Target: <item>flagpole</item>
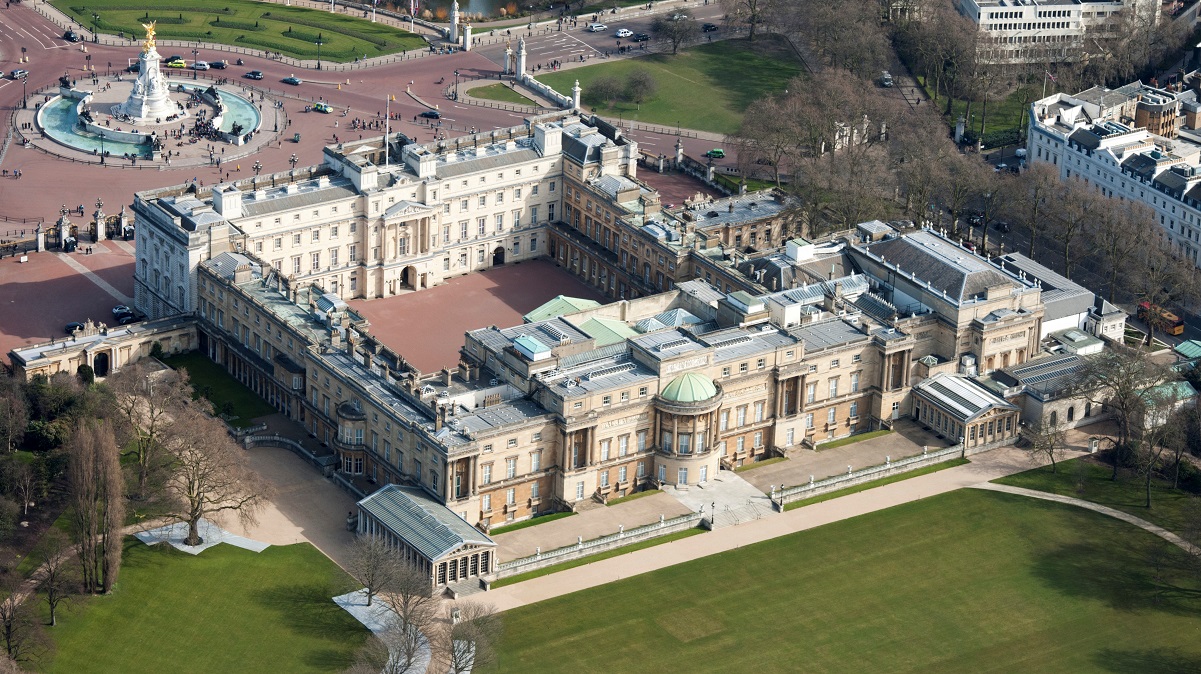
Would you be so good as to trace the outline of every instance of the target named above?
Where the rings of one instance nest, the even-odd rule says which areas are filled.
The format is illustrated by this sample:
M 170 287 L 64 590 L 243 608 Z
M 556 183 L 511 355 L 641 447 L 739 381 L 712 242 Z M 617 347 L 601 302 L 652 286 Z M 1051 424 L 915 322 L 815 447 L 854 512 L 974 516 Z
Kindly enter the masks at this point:
M 388 140 L 390 129 L 390 105 L 391 95 L 386 95 L 386 105 L 385 124 L 384 143 L 385 167 L 389 166 L 389 160 L 390 150 Z
M 1043 85 L 1042 98 L 1046 98 L 1046 89 L 1047 79 L 1049 75 L 1049 71 L 1044 70 L 1044 81 Z

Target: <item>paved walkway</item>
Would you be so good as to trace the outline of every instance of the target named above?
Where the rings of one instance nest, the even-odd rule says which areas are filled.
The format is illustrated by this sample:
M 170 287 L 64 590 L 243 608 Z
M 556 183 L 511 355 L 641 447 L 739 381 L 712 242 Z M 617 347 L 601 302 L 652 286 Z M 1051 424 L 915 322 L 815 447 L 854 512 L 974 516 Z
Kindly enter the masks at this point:
M 1178 535 L 1152 523 L 1125 512 L 1092 502 L 1072 497 L 1012 486 L 992 483 L 983 483 L 970 486 L 976 489 L 1001 492 L 1071 505 L 1094 511 L 1129 523 L 1154 534 L 1193 555 L 1201 555 L 1201 548 L 1183 539 Z
M 121 304 L 131 306 L 134 302 L 133 298 L 126 295 L 118 290 L 106 281 L 90 270 L 67 253 L 55 253 L 55 256 L 62 260 L 69 266 L 77 272 L 85 277 L 114 298 Z

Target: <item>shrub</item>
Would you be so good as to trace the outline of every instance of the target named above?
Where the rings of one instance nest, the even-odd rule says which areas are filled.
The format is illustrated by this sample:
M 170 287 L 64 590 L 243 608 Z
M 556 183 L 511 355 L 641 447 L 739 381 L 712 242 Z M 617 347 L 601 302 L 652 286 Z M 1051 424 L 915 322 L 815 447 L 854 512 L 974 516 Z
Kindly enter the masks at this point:
M 95 381 L 95 374 L 94 369 L 89 365 L 83 362 L 77 369 L 77 375 L 81 382 L 86 386 L 92 385 Z
M 1020 129 L 1014 128 L 986 132 L 981 139 L 985 149 L 990 149 L 1014 144 L 1020 142 L 1021 136 Z
M 164 350 L 160 341 L 155 341 L 152 345 L 150 350 L 150 354 L 153 358 L 161 360 L 164 355 Z

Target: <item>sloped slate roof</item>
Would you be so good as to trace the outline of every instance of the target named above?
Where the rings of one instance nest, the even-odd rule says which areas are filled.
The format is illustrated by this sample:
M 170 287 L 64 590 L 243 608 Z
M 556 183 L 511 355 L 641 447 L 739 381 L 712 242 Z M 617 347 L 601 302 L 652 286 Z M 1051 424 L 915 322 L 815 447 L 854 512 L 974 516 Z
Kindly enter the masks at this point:
M 559 295 L 524 315 L 523 320 L 528 323 L 532 323 L 601 306 L 599 302 L 592 300 Z
M 914 391 L 931 400 L 940 407 L 954 414 L 958 421 L 967 423 L 994 408 L 1011 409 L 1019 408 L 997 396 L 968 378 L 960 375 L 943 372 L 914 385 Z
M 467 544 L 495 547 L 495 542 L 488 536 L 473 527 L 455 513 L 433 499 L 420 489 L 389 484 L 358 502 L 359 508 L 375 518 L 394 534 L 416 549 L 429 560 L 436 561 Z
M 229 252 L 224 252 L 204 263 L 220 278 L 232 279 L 235 270 L 242 265 L 249 265 L 253 268 L 259 266 L 252 262 L 248 257 L 242 254 Z
M 1187 340 L 1174 347 L 1176 353 L 1185 358 L 1191 360 L 1201 358 L 1201 341 L 1195 340 Z
M 592 318 L 579 325 L 580 329 L 595 339 L 598 347 L 623 342 L 628 338 L 639 334 L 637 330 L 631 328 L 625 323 L 619 320 L 598 318 Z
M 866 245 L 861 248 L 877 257 L 881 257 L 889 264 L 900 267 L 904 273 L 915 275 L 918 280 L 929 283 L 932 290 L 945 293 L 951 299 L 960 302 L 973 298 L 992 286 L 1003 285 L 1015 286 L 1021 284 L 1016 279 L 997 269 L 979 257 L 930 232 L 925 231 Z

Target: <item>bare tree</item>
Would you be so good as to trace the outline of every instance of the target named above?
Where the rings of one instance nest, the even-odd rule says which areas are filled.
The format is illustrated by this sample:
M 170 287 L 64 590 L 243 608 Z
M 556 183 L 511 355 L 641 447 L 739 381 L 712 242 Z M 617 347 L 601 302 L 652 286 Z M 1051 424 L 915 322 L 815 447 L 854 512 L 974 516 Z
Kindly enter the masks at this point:
M 673 55 L 677 53 L 680 46 L 687 42 L 694 40 L 700 35 L 700 28 L 690 11 L 686 9 L 680 9 L 669 15 L 661 15 L 655 18 L 651 25 L 651 32 L 661 39 L 671 44 Z
M 15 379 L 4 377 L 4 382 L 0 384 L 0 450 L 7 452 L 13 449 L 14 445 L 23 437 L 29 422 L 29 415 L 24 393 L 20 384 Z
M 720 4 L 726 13 L 725 19 L 727 27 L 734 24 L 745 24 L 749 26 L 748 40 L 753 41 L 759 29 L 770 21 L 779 0 L 720 0 Z
M 639 105 L 653 96 L 658 85 L 656 80 L 649 70 L 642 68 L 637 68 L 627 75 L 624 93 L 627 99 Z
M 1145 501 L 1144 507 L 1150 509 L 1152 505 L 1152 492 L 1151 488 L 1154 475 L 1159 469 L 1164 453 L 1174 447 L 1186 444 L 1183 430 L 1185 423 L 1181 417 L 1180 410 L 1181 400 L 1175 387 L 1163 386 L 1150 390 L 1144 391 L 1141 396 L 1144 406 L 1140 411 L 1142 417 L 1138 437 L 1139 450 L 1136 456 L 1138 470 L 1144 481 Z
M 57 626 L 57 609 L 62 602 L 72 596 L 79 589 L 78 574 L 75 567 L 69 563 L 70 543 L 66 535 L 57 529 L 51 528 L 45 534 L 39 546 L 41 563 L 35 574 L 38 589 L 45 597 L 49 611 L 50 626 Z
M 44 637 L 36 609 L 29 600 L 29 594 L 22 589 L 20 579 L 13 574 L 0 583 L 0 596 L 4 597 L 0 602 L 0 639 L 3 643 L 7 656 L 17 663 L 27 662 L 36 658 L 45 646 Z
M 1043 230 L 1053 200 L 1057 197 L 1061 187 L 1057 167 L 1041 162 L 1035 162 L 1019 175 L 1012 200 L 1009 202 L 1007 212 L 1011 218 L 1022 224 L 1028 230 L 1030 239 L 1027 256 L 1034 260 L 1036 244 Z
M 35 495 L 37 486 L 37 480 L 33 470 L 29 464 L 13 455 L 9 461 L 5 471 L 5 479 L 8 492 L 16 497 L 20 502 L 23 516 L 28 514 L 28 508 Z
M 151 478 L 162 469 L 165 458 L 162 449 L 166 436 L 171 430 L 175 415 L 192 399 L 192 389 L 185 371 L 152 371 L 139 363 L 113 373 L 105 382 L 113 395 L 115 405 L 121 417 L 127 422 L 125 426 L 132 435 L 128 454 L 137 458 L 137 499 L 147 499 Z
M 1112 479 L 1117 479 L 1120 453 L 1129 450 L 1146 406 L 1142 392 L 1169 377 L 1169 372 L 1162 366 L 1148 359 L 1137 350 L 1115 344 L 1109 346 L 1099 354 L 1088 357 L 1076 383 L 1076 390 L 1096 403 L 1106 405 L 1112 414 L 1118 426 L 1118 443 L 1114 453 L 1114 465 Z
M 164 448 L 170 457 L 170 466 L 164 489 L 168 504 L 167 517 L 189 524 L 185 545 L 200 545 L 199 523 L 202 518 L 215 518 L 227 513 L 236 514 L 244 524 L 252 524 L 260 507 L 267 501 L 269 487 L 249 466 L 242 451 L 228 436 L 223 426 L 215 419 L 190 407 L 176 422 L 190 431 L 186 434 L 178 434 Z
M 421 666 L 427 663 L 421 655 L 423 648 L 428 648 L 428 642 L 419 629 L 407 626 L 397 616 L 392 616 L 383 630 L 376 633 L 374 638 L 369 638 L 357 655 L 355 664 L 343 674 L 413 674 L 427 670 Z
M 457 617 L 446 622 L 437 637 L 437 653 L 449 674 L 464 674 L 471 671 L 483 671 L 496 662 L 496 648 L 502 632 L 502 625 L 494 607 L 488 604 L 464 603 L 456 606 Z
M 1134 267 L 1138 249 L 1154 236 L 1156 226 L 1153 212 L 1145 205 L 1132 201 L 1124 201 L 1107 208 L 1100 209 L 1090 228 L 1096 249 L 1104 263 L 1101 268 L 1107 270 L 1108 299 L 1113 303 L 1119 278 L 1126 276 Z
M 1064 276 L 1070 279 L 1080 235 L 1084 232 L 1088 224 L 1099 210 L 1106 208 L 1108 204 L 1102 203 L 1103 197 L 1089 184 L 1077 177 L 1072 177 L 1066 181 L 1058 201 L 1055 237 L 1061 243 L 1064 271 Z
M 68 468 L 68 483 L 71 496 L 73 524 L 76 539 L 79 543 L 79 557 L 82 573 L 80 578 L 84 588 L 90 592 L 109 592 L 115 584 L 119 570 L 122 547 L 122 528 L 124 524 L 124 480 L 120 467 L 118 451 L 111 427 L 104 421 L 95 421 L 81 425 L 72 438 Z
M 1124 280 L 1126 286 L 1136 298 L 1158 307 L 1166 307 L 1170 304 L 1196 301 L 1198 294 L 1198 272 L 1192 262 L 1182 257 L 1163 236 L 1161 227 L 1152 227 L 1131 253 L 1129 271 Z M 1153 341 L 1156 330 L 1162 331 L 1168 328 L 1168 317 L 1161 311 L 1144 312 L 1142 317 L 1148 326 L 1148 338 Z
M 1053 426 L 1044 419 L 1037 423 L 1026 427 L 1022 432 L 1022 436 L 1029 444 L 1027 449 L 1035 459 L 1045 459 L 1050 461 L 1053 473 L 1057 472 L 1057 459 L 1062 456 L 1066 448 L 1066 433 L 1060 428 Z
M 359 535 L 352 544 L 347 571 L 364 586 L 367 598 L 367 605 L 371 606 L 375 595 L 389 590 L 400 570 L 399 556 L 381 537 L 372 535 Z

